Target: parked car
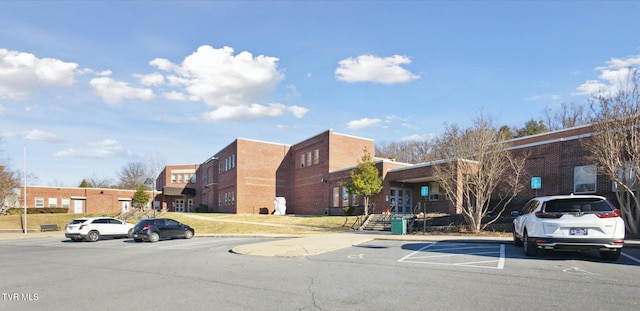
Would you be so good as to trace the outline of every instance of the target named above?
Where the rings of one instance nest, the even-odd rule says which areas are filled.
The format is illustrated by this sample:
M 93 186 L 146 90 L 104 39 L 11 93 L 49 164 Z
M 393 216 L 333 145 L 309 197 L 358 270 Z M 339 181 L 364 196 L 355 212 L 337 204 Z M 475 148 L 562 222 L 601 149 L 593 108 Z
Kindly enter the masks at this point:
M 133 239 L 137 242 L 142 242 L 144 239 L 154 243 L 164 238 L 180 238 L 191 239 L 195 233 L 194 229 L 187 225 L 172 219 L 166 218 L 154 218 L 141 220 L 135 225 L 132 235 Z
M 66 225 L 65 232 L 65 236 L 75 242 L 85 240 L 92 242 L 98 241 L 102 237 L 123 238 L 130 237 L 133 230 L 134 225 L 121 220 L 109 217 L 100 217 L 96 218 L 76 218 Z
M 536 256 L 539 249 L 579 251 L 598 250 L 602 259 L 613 260 L 618 259 L 624 244 L 625 232 L 625 225 L 620 215 L 620 211 L 604 197 L 593 195 L 557 195 L 553 196 L 537 197 L 529 201 L 520 212 L 515 211 L 511 214 L 516 217 L 513 222 L 513 238 L 515 246 L 524 246 L 524 251 L 527 256 Z

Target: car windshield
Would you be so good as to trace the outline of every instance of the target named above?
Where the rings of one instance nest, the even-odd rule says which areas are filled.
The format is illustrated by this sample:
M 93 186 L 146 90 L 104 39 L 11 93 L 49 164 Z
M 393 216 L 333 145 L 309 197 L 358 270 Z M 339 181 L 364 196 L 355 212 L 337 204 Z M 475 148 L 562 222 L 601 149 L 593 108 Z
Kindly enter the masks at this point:
M 87 219 L 75 219 L 71 221 L 70 224 L 79 224 L 83 223 L 87 221 Z
M 606 212 L 610 212 L 614 209 L 604 200 L 596 198 L 591 199 L 587 198 L 583 199 L 577 199 L 559 199 L 546 202 L 544 210 L 547 213 L 562 213 L 581 212 L 585 213 Z

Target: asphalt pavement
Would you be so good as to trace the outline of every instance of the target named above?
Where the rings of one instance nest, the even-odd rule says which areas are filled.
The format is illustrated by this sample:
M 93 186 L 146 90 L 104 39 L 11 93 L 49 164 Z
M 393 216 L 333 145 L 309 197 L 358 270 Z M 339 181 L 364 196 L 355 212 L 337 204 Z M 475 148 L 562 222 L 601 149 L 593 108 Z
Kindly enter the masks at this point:
M 420 233 L 412 234 L 392 234 L 388 232 L 354 231 L 347 231 L 336 233 L 324 233 L 301 235 L 265 235 L 261 234 L 251 235 L 197 234 L 195 238 L 212 237 L 275 237 L 273 241 L 242 245 L 232 248 L 232 252 L 246 255 L 280 257 L 291 257 L 312 256 L 365 243 L 374 240 L 391 240 L 432 242 L 451 241 L 469 243 L 512 243 L 512 236 L 472 235 L 460 235 L 424 234 Z M 10 233 L 0 233 L 0 240 L 40 238 L 55 238 L 66 239 L 63 231 L 46 231 L 48 232 Z M 624 247 L 640 248 L 640 240 L 634 239 L 626 239 Z

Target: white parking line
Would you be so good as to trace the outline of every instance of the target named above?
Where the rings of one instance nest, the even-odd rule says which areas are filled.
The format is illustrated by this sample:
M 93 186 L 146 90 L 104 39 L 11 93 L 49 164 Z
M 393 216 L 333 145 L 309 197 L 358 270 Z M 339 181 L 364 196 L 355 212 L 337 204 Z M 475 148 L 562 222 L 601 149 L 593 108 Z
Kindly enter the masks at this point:
M 503 269 L 505 261 L 505 248 L 504 244 L 499 244 L 499 249 L 495 249 L 497 245 L 475 245 L 452 243 L 440 243 L 436 242 L 421 248 L 398 260 L 398 262 L 406 262 L 424 264 L 444 265 L 451 266 L 462 266 L 482 268 Z M 493 257 L 492 254 L 498 255 L 496 259 L 464 261 L 467 257 L 470 259 L 479 256 L 484 256 Z M 462 262 L 443 262 L 438 260 L 446 257 L 453 258 L 461 258 Z M 432 251 L 428 250 L 438 244 L 443 246 Z M 442 254 L 433 254 L 438 252 L 449 252 Z M 475 250 L 486 250 L 484 251 L 473 251 Z M 497 265 L 488 265 L 493 263 Z
M 635 262 L 640 264 L 640 259 L 634 257 L 625 253 L 621 253 L 621 255 L 622 255 L 633 261 L 635 261 Z

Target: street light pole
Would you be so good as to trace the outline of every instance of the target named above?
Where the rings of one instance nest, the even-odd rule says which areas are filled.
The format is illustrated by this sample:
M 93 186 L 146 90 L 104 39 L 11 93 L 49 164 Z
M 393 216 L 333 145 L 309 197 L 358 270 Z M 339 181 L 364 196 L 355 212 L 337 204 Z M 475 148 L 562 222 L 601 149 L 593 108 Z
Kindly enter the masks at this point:
M 155 200 L 155 191 L 156 183 L 155 179 L 149 178 L 148 177 L 145 181 L 145 184 L 149 185 L 152 187 L 152 191 L 151 206 L 153 210 L 153 215 L 154 219 L 156 217 Z

